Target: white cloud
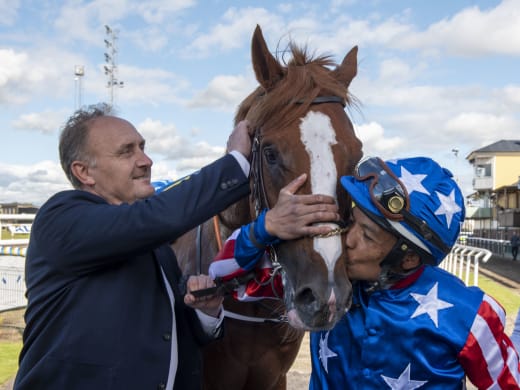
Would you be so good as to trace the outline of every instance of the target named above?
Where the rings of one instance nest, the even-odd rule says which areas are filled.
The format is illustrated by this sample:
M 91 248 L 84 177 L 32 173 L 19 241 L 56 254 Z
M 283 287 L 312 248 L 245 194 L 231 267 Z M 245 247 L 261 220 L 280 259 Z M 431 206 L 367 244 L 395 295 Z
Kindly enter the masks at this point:
M 462 56 L 478 56 L 501 53 L 511 55 L 520 55 L 520 2 L 513 0 L 504 0 L 494 8 L 484 11 L 475 6 L 464 9 L 450 18 L 444 19 L 430 26 L 426 31 L 401 37 L 396 47 L 406 49 L 413 48 L 421 50 L 431 48 L 449 51 L 451 55 Z
M 164 124 L 160 121 L 147 119 L 141 123 L 136 127 L 146 140 L 146 150 L 151 154 L 157 154 L 170 161 L 180 164 L 192 158 L 197 159 L 203 157 L 213 160 L 223 154 L 225 148 L 212 146 L 205 142 L 199 142 L 195 143 L 190 139 L 179 134 L 174 124 Z M 176 169 L 181 170 L 178 166 Z
M 253 31 L 254 25 L 259 24 L 264 29 L 268 30 L 270 26 L 273 27 L 282 26 L 281 18 L 277 15 L 270 13 L 265 8 L 240 8 L 230 7 L 222 17 L 222 22 L 217 24 L 206 34 L 202 34 L 198 36 L 189 44 L 184 53 L 185 56 L 205 57 L 209 55 L 213 52 L 227 51 L 245 46 L 250 41 Z
M 192 7 L 197 4 L 195 0 L 178 0 L 174 1 L 168 0 L 157 0 L 153 1 L 136 1 L 135 9 L 137 14 L 141 16 L 148 24 L 158 24 L 162 23 L 174 14 L 185 9 Z
M 32 203 L 36 205 L 40 205 L 44 203 L 50 195 L 61 190 L 70 189 L 71 187 L 64 174 L 59 163 L 51 161 L 42 161 L 35 164 L 25 165 L 17 165 L 0 163 L 0 195 L 0 202 L 12 202 L 12 201 Z
M 406 62 L 396 58 L 389 58 L 381 61 L 380 66 L 380 71 L 379 75 L 380 79 L 380 83 L 388 88 L 389 85 L 401 85 L 409 80 L 413 77 L 413 73 L 410 65 Z
M 205 90 L 196 93 L 192 100 L 188 103 L 188 107 L 196 108 L 207 107 L 229 111 L 233 111 L 241 101 L 255 89 L 258 84 L 252 77 L 248 77 L 241 75 L 234 76 L 226 75 L 220 75 L 212 79 Z
M 483 146 L 495 142 L 499 139 L 518 139 L 520 124 L 516 119 L 510 116 L 503 116 L 479 112 L 463 112 L 450 119 L 446 123 L 447 134 L 457 135 L 459 138 L 462 136 L 478 145 Z
M 12 49 L 0 49 L 0 104 L 15 105 L 21 105 L 26 103 L 31 99 L 49 99 L 49 91 L 52 91 L 52 98 L 58 98 L 72 93 L 72 78 L 74 65 L 81 62 L 76 55 L 49 46 L 39 45 L 39 47 L 22 51 L 16 51 Z
M 366 124 L 356 125 L 355 130 L 357 136 L 363 143 L 363 151 L 365 156 L 378 156 L 385 159 L 394 157 L 399 154 L 403 144 L 403 139 L 397 136 L 393 136 L 389 137 L 385 135 L 384 128 L 379 123 L 371 122 Z
M 503 95 L 506 104 L 511 105 L 511 109 L 517 110 L 520 105 L 520 85 L 518 86 L 510 85 L 505 87 L 502 91 L 498 91 L 498 94 Z
M 24 69 L 27 63 L 27 54 L 23 52 L 17 52 L 12 49 L 0 49 L 0 104 L 10 103 L 9 104 L 24 102 L 29 96 L 20 96 L 20 92 L 24 91 L 28 92 L 26 88 L 23 88 L 24 80 Z
M 63 123 L 66 113 L 64 112 L 44 111 L 44 112 L 24 114 L 17 120 L 13 121 L 12 126 L 17 129 L 31 131 L 37 131 L 47 135 L 56 132 L 60 128 Z
M 124 82 L 124 87 L 117 92 L 119 100 L 123 102 L 144 103 L 160 106 L 160 105 L 174 103 L 181 104 L 185 100 L 179 97 L 190 87 L 189 82 L 183 79 L 176 74 L 168 70 L 154 67 L 150 68 L 141 68 L 133 66 L 122 65 L 118 67 L 119 69 L 119 80 Z M 98 94 L 104 94 L 106 89 L 104 82 L 96 83 L 98 90 Z

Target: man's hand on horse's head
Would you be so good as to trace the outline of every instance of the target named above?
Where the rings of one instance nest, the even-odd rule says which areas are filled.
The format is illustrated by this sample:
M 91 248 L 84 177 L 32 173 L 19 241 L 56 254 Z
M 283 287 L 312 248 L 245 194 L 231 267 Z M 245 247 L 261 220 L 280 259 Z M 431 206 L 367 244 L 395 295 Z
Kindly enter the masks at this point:
M 340 221 L 340 217 L 335 198 L 327 195 L 314 194 L 299 195 L 295 193 L 303 186 L 307 178 L 307 174 L 302 174 L 280 190 L 278 200 L 274 207 L 267 211 L 265 219 L 265 228 L 268 233 L 281 239 L 287 240 L 327 233 L 334 228 L 327 225 L 320 225 L 319 223 Z
M 230 135 L 227 142 L 227 151 L 228 153 L 234 150 L 238 151 L 248 159 L 250 158 L 251 150 L 251 141 L 252 131 L 249 124 L 249 121 L 243 120 L 238 123 Z

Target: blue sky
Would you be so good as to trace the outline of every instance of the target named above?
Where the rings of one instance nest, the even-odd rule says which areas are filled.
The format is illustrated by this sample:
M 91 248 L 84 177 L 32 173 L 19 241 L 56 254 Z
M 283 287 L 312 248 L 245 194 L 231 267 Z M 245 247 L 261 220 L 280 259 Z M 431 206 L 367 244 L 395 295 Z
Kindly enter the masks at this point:
M 55 192 L 69 187 L 58 161 L 57 147 L 60 128 L 76 107 L 80 98 L 83 105 L 111 100 L 105 72 L 106 24 L 117 34 L 117 79 L 124 82 L 124 87 L 114 89 L 114 103 L 119 115 L 131 121 L 147 139 L 147 150 L 154 160 L 153 179 L 180 177 L 222 155 L 238 103 L 257 86 L 251 67 L 250 42 L 255 26 L 260 24 L 271 51 L 285 47 L 289 38 L 319 54 L 330 54 L 338 63 L 353 46 L 358 45 L 358 73 L 349 90 L 361 101 L 360 107 L 349 112 L 366 154 L 388 158 L 423 155 L 432 156 L 457 176 L 465 195 L 471 194 L 472 169 L 465 157 L 472 151 L 501 139 L 520 139 L 520 0 L 450 1 L 352 0 L 310 1 L 131 0 L 65 1 L 37 0 L 0 0 L 0 202 L 32 202 L 39 205 Z M 80 82 L 75 80 L 74 65 L 84 65 L 85 73 Z

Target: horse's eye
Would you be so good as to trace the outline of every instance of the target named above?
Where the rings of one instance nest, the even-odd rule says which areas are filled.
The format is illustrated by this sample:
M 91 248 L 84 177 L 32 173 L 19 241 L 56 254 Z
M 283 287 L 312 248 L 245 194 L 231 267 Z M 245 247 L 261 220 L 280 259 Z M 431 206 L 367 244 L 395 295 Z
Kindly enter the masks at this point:
M 263 151 L 264 156 L 267 163 L 270 164 L 276 164 L 277 160 L 277 154 L 275 150 L 273 148 L 269 147 L 265 147 Z

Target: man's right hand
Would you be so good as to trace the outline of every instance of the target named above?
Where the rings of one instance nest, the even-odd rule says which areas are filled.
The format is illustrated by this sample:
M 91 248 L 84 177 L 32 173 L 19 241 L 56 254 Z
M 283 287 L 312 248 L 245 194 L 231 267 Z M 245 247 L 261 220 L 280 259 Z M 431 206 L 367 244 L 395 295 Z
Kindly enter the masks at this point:
M 284 240 L 296 239 L 301 237 L 327 233 L 334 228 L 326 225 L 312 225 L 318 223 L 339 221 L 338 207 L 334 198 L 330 196 L 314 194 L 306 195 L 295 195 L 296 191 L 304 184 L 307 178 L 307 174 L 302 174 L 286 186 L 280 190 L 278 200 L 274 207 L 267 211 L 265 218 L 265 227 L 267 232 L 272 235 Z
M 251 148 L 251 144 L 252 130 L 249 125 L 249 121 L 243 120 L 238 123 L 230 135 L 227 142 L 227 151 L 228 153 L 234 150 L 238 151 L 248 159 L 250 158 Z

